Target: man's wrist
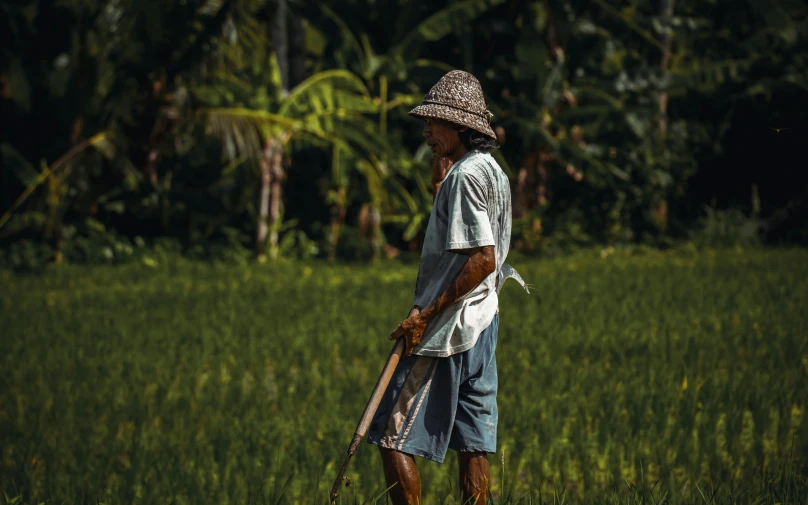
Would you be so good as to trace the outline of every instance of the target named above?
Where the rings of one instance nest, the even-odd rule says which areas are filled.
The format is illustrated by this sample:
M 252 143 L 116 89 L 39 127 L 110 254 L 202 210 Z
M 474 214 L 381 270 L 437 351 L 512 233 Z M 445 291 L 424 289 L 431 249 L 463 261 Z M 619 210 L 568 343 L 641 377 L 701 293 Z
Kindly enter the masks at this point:
M 427 320 L 427 322 L 431 322 L 437 314 L 436 308 L 434 304 L 430 304 L 430 305 L 420 310 L 420 316 Z

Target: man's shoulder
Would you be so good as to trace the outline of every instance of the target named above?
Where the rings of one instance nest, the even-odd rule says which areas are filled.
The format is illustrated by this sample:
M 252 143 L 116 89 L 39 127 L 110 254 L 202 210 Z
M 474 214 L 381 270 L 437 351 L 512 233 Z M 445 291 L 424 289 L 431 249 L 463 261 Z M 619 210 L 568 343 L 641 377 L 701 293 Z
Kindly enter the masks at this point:
M 489 153 L 474 151 L 466 156 L 457 163 L 456 168 L 453 172 L 457 175 L 470 175 L 473 177 L 481 177 L 488 178 L 494 171 L 501 170 L 493 156 Z

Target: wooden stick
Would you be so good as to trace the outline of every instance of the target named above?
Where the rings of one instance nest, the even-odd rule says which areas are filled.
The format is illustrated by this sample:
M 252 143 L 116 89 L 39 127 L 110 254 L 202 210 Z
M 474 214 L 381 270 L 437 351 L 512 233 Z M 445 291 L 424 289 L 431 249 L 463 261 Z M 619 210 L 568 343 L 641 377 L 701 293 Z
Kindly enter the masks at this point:
M 331 490 L 330 497 L 331 503 L 334 503 L 339 493 L 339 488 L 344 478 L 344 474 L 348 466 L 350 460 L 358 448 L 368 429 L 383 395 L 397 366 L 404 349 L 404 337 L 398 339 L 383 369 L 358 425 L 348 450 L 347 455 Z

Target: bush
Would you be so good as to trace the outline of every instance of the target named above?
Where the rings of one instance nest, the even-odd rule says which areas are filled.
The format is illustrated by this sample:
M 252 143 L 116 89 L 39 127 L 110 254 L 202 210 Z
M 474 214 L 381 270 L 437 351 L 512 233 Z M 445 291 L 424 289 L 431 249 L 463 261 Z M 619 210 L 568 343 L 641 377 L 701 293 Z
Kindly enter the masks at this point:
M 22 240 L 10 244 L 6 251 L 0 251 L 0 267 L 4 267 L 19 272 L 37 272 L 43 270 L 45 265 L 51 261 L 54 255 L 53 247 L 41 241 L 27 240 Z
M 752 246 L 761 244 L 760 225 L 760 220 L 754 217 L 746 216 L 740 209 L 718 209 L 707 206 L 705 210 L 705 215 L 699 220 L 697 229 L 691 233 L 691 238 L 698 246 L 705 247 L 740 246 Z

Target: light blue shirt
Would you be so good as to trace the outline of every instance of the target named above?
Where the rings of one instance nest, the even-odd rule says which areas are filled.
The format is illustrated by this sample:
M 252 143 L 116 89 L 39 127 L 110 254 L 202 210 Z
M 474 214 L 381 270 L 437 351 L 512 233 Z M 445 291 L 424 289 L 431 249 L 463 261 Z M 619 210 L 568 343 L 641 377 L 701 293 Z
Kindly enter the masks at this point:
M 460 271 L 468 259 L 468 255 L 451 251 L 486 246 L 495 246 L 496 270 L 466 296 L 437 315 L 427 328 L 420 344 L 414 348 L 413 354 L 426 356 L 443 357 L 462 352 L 474 346 L 479 335 L 491 322 L 497 312 L 498 300 L 496 289 L 497 274 L 504 263 L 509 250 L 512 217 L 510 185 L 507 177 L 491 155 L 477 151 L 469 151 L 449 169 L 437 193 L 425 234 L 415 292 L 414 305 L 424 308 L 436 300 Z

